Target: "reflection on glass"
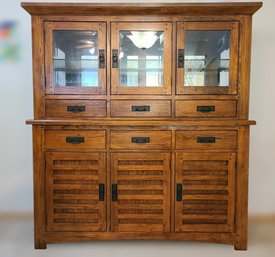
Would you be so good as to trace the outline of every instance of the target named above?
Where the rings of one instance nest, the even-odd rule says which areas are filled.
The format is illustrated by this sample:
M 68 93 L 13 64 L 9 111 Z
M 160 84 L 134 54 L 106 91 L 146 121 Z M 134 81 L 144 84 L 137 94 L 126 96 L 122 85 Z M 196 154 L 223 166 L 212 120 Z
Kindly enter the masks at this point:
M 155 31 L 120 31 L 120 35 L 119 45 L 120 49 L 119 59 L 120 86 L 136 86 L 157 87 L 163 85 L 163 31 L 153 32 Z
M 185 31 L 185 55 L 184 86 L 229 86 L 229 72 L 230 50 L 230 31 Z
M 88 87 L 86 86 L 98 87 L 98 35 L 96 31 L 53 31 L 53 37 L 54 51 L 53 55 L 54 75 L 54 86 L 81 86 Z

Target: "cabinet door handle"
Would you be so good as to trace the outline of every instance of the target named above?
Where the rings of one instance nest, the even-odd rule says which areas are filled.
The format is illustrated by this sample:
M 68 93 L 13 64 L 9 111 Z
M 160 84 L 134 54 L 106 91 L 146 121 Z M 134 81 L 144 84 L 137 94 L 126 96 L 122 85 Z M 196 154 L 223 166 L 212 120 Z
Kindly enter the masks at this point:
M 178 68 L 184 68 L 184 49 L 178 49 Z
M 86 108 L 85 106 L 67 106 L 67 111 L 70 112 L 77 113 L 81 112 L 85 112 Z
M 150 137 L 132 137 L 131 140 L 132 143 L 144 144 L 145 143 L 150 143 Z
M 197 143 L 215 143 L 216 142 L 216 138 L 214 137 L 198 137 L 197 139 Z
M 197 106 L 197 112 L 215 112 L 215 106 Z
M 176 183 L 176 192 L 177 190 L 176 195 L 176 200 L 178 201 L 182 201 L 183 196 L 182 198 L 183 191 L 181 182 L 180 184 L 179 182 L 177 185 Z
M 105 53 L 104 49 L 100 49 L 99 52 L 99 68 L 105 68 Z
M 150 106 L 145 106 L 147 105 L 143 106 L 132 106 L 132 112 L 150 112 Z
M 84 143 L 85 139 L 84 141 L 84 137 L 66 137 L 66 142 L 68 143 L 75 144 Z
M 118 68 L 118 50 L 117 49 L 113 49 L 112 52 L 112 68 Z
M 117 188 L 117 184 L 112 184 L 112 201 L 117 201 L 118 200 L 117 191 L 118 191 Z
M 103 184 L 99 184 L 99 201 L 104 201 L 105 195 L 105 185 Z

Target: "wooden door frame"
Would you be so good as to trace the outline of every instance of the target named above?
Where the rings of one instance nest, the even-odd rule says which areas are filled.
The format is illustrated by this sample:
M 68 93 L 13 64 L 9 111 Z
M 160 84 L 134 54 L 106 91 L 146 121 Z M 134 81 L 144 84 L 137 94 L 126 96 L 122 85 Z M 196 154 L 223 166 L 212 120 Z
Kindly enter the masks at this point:
M 225 87 L 215 86 L 208 87 L 200 86 L 184 86 L 184 68 L 176 68 L 176 93 L 179 94 L 237 94 L 238 84 L 238 66 L 239 38 L 239 21 L 225 21 L 221 22 L 217 21 L 201 22 L 193 22 L 177 22 L 177 49 L 185 49 L 185 30 L 204 30 L 217 31 L 221 30 L 230 31 L 230 55 L 229 78 L 229 85 Z
M 44 23 L 45 59 L 45 66 L 46 88 L 46 94 L 106 94 L 106 63 L 107 58 L 106 43 L 106 35 L 107 27 L 105 22 L 46 22 Z M 105 68 L 98 68 L 98 87 L 94 87 L 70 86 L 55 86 L 53 79 L 53 30 L 75 31 L 80 30 L 84 31 L 90 30 L 98 32 L 98 50 L 100 49 L 104 50 L 105 54 Z M 99 59 L 99 53 L 98 56 Z
M 120 81 L 119 74 L 119 62 L 118 64 L 118 68 L 111 68 L 111 94 L 171 94 L 171 89 L 172 85 L 171 81 L 172 71 L 172 22 L 111 22 L 111 49 L 119 49 L 119 31 L 122 30 L 146 30 L 150 31 L 155 30 L 164 32 L 164 44 L 163 67 L 163 87 L 148 87 L 144 86 L 132 87 L 121 87 L 119 81 Z

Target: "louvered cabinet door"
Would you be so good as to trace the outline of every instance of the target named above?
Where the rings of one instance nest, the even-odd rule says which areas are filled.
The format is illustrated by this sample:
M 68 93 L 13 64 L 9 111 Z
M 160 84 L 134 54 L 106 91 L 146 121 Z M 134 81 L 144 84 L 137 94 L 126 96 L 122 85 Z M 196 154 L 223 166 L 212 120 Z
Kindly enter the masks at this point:
M 176 182 L 175 227 L 177 232 L 185 231 L 204 232 L 230 232 L 234 231 L 234 211 L 235 189 L 234 185 L 235 181 L 235 173 L 236 153 L 177 153 L 176 158 Z
M 112 196 L 111 213 L 112 217 L 111 222 L 112 231 L 129 231 L 138 232 L 145 231 L 158 232 L 169 231 L 170 190 L 169 186 L 170 182 L 170 153 L 114 153 L 111 155 L 112 163 L 111 175 L 112 185 Z
M 46 155 L 46 192 L 47 226 L 47 231 L 105 231 L 106 227 L 106 220 L 105 183 L 106 179 L 105 160 L 105 153 L 74 153 L 48 152 Z

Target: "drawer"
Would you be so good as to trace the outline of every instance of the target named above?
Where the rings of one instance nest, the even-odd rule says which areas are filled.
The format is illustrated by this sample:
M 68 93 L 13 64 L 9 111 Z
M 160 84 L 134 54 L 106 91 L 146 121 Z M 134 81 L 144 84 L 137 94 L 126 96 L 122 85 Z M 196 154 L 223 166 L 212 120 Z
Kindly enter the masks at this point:
M 62 117 L 66 118 L 70 117 L 72 118 L 99 117 L 106 117 L 106 100 L 46 100 L 45 108 L 46 112 L 46 117 L 49 118 Z
M 237 113 L 237 101 L 233 100 L 182 100 L 180 101 L 176 101 L 176 117 L 209 117 L 232 118 L 236 117 Z
M 91 148 L 96 149 L 105 148 L 105 143 L 106 139 L 105 132 L 104 130 L 91 130 L 87 131 L 65 130 L 45 130 L 45 147 L 48 148 L 71 148 L 75 149 L 82 148 Z
M 237 145 L 237 132 L 235 131 L 176 131 L 176 149 L 236 149 Z
M 114 100 L 112 101 L 111 102 L 111 117 L 170 117 L 171 115 L 171 101 L 169 100 Z
M 171 147 L 171 131 L 111 131 L 111 148 L 114 149 L 170 149 Z

